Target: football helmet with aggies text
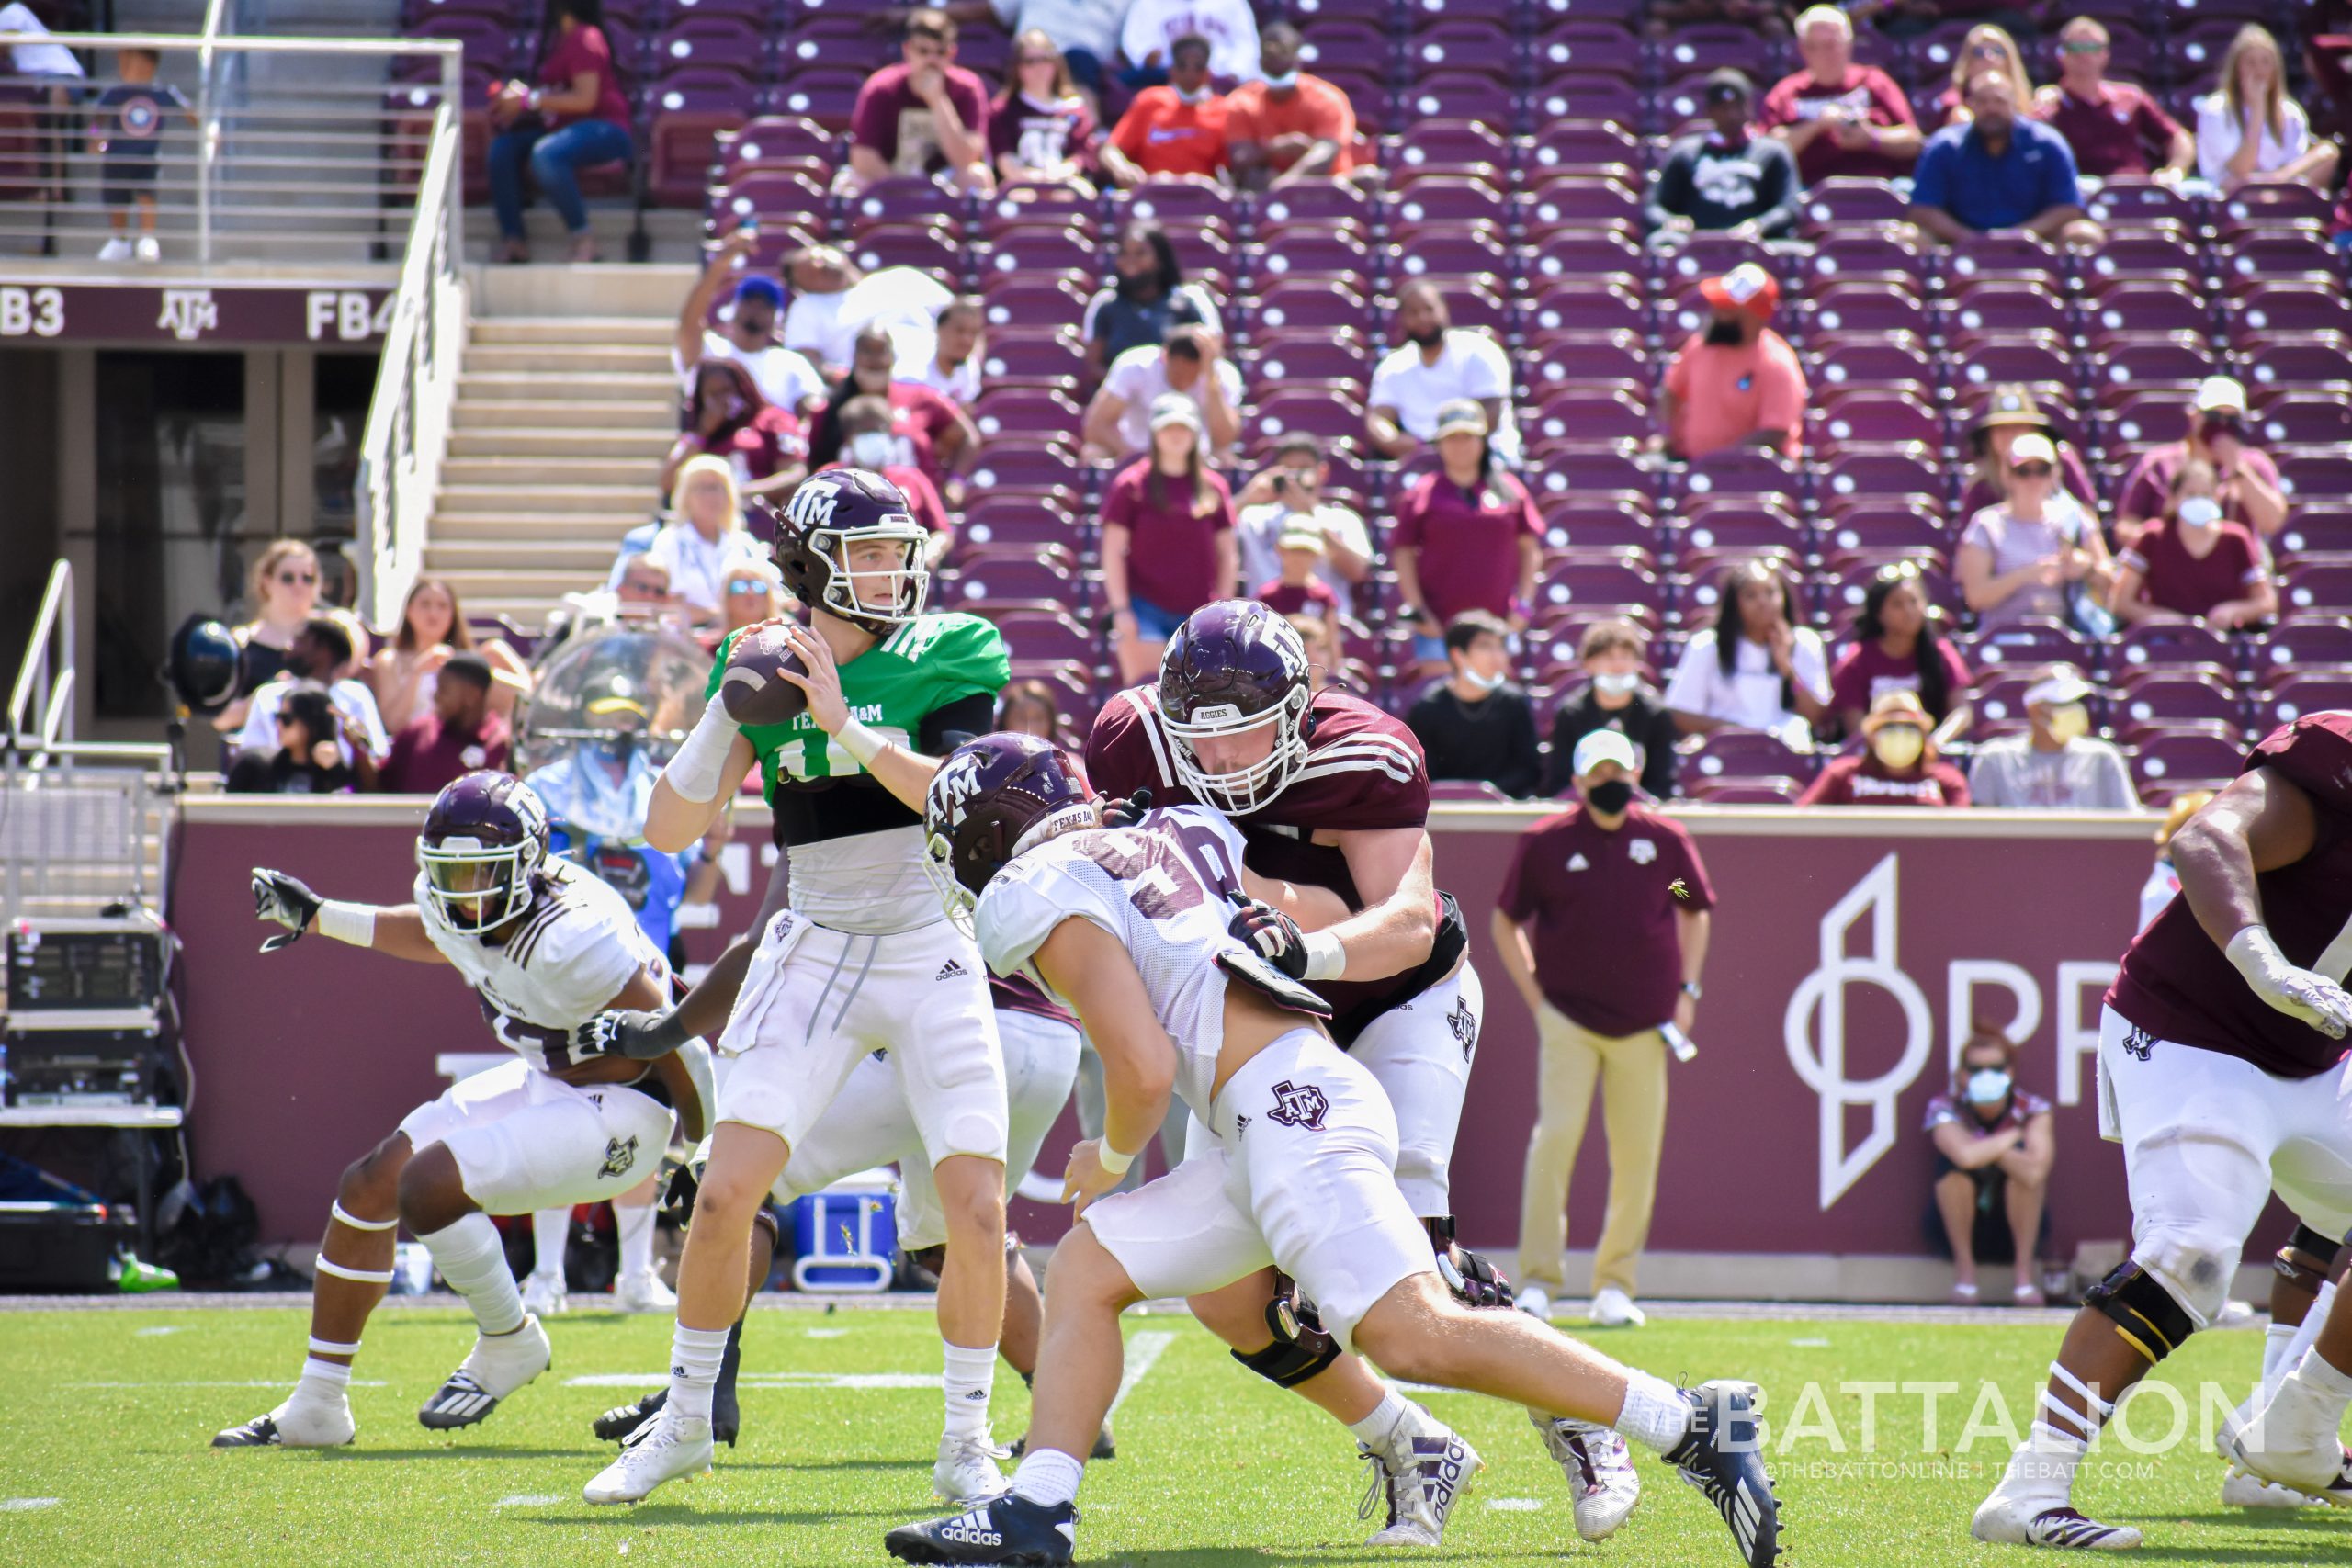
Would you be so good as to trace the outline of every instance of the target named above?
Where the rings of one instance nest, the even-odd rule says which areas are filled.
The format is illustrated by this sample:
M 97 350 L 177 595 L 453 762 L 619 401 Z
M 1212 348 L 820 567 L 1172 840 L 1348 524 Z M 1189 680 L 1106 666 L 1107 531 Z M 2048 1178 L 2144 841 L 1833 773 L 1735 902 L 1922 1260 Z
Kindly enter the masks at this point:
M 803 603 L 880 635 L 922 615 L 927 602 L 930 574 L 924 559 L 931 536 L 914 517 L 902 491 L 880 474 L 856 468 L 820 471 L 802 481 L 781 509 L 770 509 L 776 527 L 773 556 L 788 589 Z
M 1299 634 L 1286 618 L 1254 600 L 1210 602 L 1190 615 L 1165 647 L 1158 689 L 1159 708 L 1172 739 L 1177 777 L 1202 801 L 1231 815 L 1247 815 L 1276 799 L 1307 760 L 1306 715 L 1312 697 L 1307 655 Z M 1266 731 L 1264 754 L 1257 756 L 1259 730 Z
M 416 855 L 435 910 L 456 931 L 474 935 L 492 931 L 523 913 L 532 902 L 534 875 L 548 856 L 548 816 L 538 795 L 526 784 L 508 774 L 480 770 L 453 781 L 437 794 L 417 841 Z
M 945 758 L 928 788 L 924 810 L 925 867 L 951 919 L 969 935 L 977 899 L 993 876 L 1020 853 L 1063 833 L 1101 825 L 1092 793 L 1070 758 L 1049 741 L 1027 735 L 998 732 L 966 742 Z

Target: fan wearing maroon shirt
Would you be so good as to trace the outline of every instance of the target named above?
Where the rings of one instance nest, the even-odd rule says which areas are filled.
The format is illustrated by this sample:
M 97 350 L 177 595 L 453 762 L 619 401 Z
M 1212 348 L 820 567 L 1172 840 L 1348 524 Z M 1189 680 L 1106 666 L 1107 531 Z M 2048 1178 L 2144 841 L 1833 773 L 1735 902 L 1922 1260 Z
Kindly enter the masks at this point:
M 2135 1241 L 2131 1258 L 2091 1291 L 2066 1333 L 2033 1427 L 1973 1522 L 1980 1540 L 2110 1550 L 2139 1544 L 2140 1531 L 2087 1520 L 2069 1504 L 2075 1467 L 2123 1393 L 2222 1308 L 2247 1235 L 2273 1190 L 2305 1225 L 2328 1237 L 2352 1230 L 2352 1103 L 2339 1094 L 2352 1002 L 2340 983 L 2352 945 L 2352 711 L 2310 714 L 2275 731 L 2251 752 L 2244 773 L 2176 834 L 2169 845 L 2182 891 L 2132 943 L 2105 999 L 2098 1057 L 2101 1133 L 2123 1143 Z
M 921 383 L 895 378 L 897 350 L 888 326 L 876 321 L 860 331 L 854 341 L 852 369 L 832 388 L 811 432 L 808 446 L 812 463 L 822 468 L 843 459 L 848 434 L 841 418 L 848 404 L 863 396 L 883 399 L 890 413 L 889 431 L 895 445 L 889 462 L 920 469 L 936 489 L 947 489 L 949 472 L 960 469 L 980 445 L 978 430 L 964 411 L 944 395 Z
M 1787 142 L 1805 186 L 1837 175 L 1893 179 L 1910 175 L 1923 139 L 1906 96 L 1884 71 L 1854 62 L 1852 23 L 1834 6 L 1817 5 L 1799 15 L 1796 24 L 1799 49 L 1806 68 L 1781 80 L 1766 96 L 1758 119 L 1761 128 Z
M 960 187 L 985 195 L 995 188 L 988 159 L 989 115 L 987 89 L 976 74 L 954 64 L 957 30 L 956 22 L 943 10 L 925 7 L 907 12 L 901 63 L 879 70 L 862 87 L 853 107 L 849 162 L 839 183 L 849 195 L 891 176 L 948 175 Z
M 434 694 L 434 711 L 410 724 L 394 738 L 387 761 L 379 771 L 379 788 L 392 794 L 433 795 L 469 773 L 483 770 L 501 773 L 508 769 L 510 737 L 506 722 L 489 708 L 492 677 L 489 663 L 477 653 L 455 653 L 441 666 Z
M 2101 23 L 2084 16 L 2068 22 L 2060 31 L 2061 80 L 2037 93 L 2030 115 L 2059 130 L 2074 152 L 2079 175 L 2104 179 L 2126 175 L 2176 182 L 2188 172 L 2197 155 L 2194 138 L 2138 85 L 2104 79 L 2109 58 L 2109 35 Z
M 1970 802 L 1965 775 L 1938 756 L 1930 728 L 1932 722 L 1917 692 L 1892 689 L 1874 701 L 1860 726 L 1866 750 L 1835 758 L 1814 779 L 1796 803 L 1803 806 L 1871 806 L 1965 807 Z

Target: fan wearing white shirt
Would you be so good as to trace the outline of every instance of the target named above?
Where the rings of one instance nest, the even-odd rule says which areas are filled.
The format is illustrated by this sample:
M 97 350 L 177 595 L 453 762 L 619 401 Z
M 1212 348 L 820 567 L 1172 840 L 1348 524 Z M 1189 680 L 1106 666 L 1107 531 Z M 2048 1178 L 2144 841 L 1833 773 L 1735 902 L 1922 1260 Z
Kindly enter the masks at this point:
M 1130 86 L 1165 83 L 1175 40 L 1188 35 L 1199 35 L 1211 44 L 1210 74 L 1220 81 L 1246 82 L 1261 79 L 1258 23 L 1249 0 L 1135 0 L 1122 29 L 1122 51 L 1134 69 L 1125 73 Z
M 1366 418 L 1367 439 L 1384 456 L 1399 458 L 1412 456 L 1433 439 L 1440 410 L 1448 402 L 1465 399 L 1477 401 L 1486 412 L 1491 448 L 1498 462 L 1513 469 L 1521 465 L 1521 452 L 1511 400 L 1513 377 L 1502 347 L 1482 331 L 1452 329 L 1449 305 L 1434 283 L 1415 280 L 1398 292 L 1397 325 L 1404 343 L 1379 363 L 1371 380 Z
M 2305 111 L 2285 95 L 2283 59 L 2277 39 L 2260 25 L 2249 23 L 2235 37 L 2222 62 L 2218 89 L 2198 100 L 2197 146 L 2199 175 L 2229 194 L 2248 184 L 2303 184 L 2322 192 L 2329 191 L 2339 154 L 2333 141 L 2312 138 Z
M 1723 581 L 1717 625 L 1692 637 L 1663 698 L 1684 734 L 1702 734 L 1725 726 L 1764 731 L 1800 750 L 1811 746 L 1812 728 L 1827 716 L 1830 687 L 1826 653 L 1818 634 L 1797 621 L 1793 590 L 1773 560 L 1760 557 L 1739 567 Z
M 781 269 L 791 289 L 791 302 L 785 314 L 782 336 L 785 345 L 813 359 L 824 374 L 837 374 L 850 366 L 858 334 L 870 323 L 888 328 L 901 357 L 927 353 L 921 341 L 934 334 L 937 315 L 955 297 L 929 274 L 909 266 L 892 266 L 867 276 L 837 246 L 819 243 L 799 248 L 784 256 Z
M 1365 523 L 1352 508 L 1325 501 L 1321 491 L 1329 473 L 1319 438 L 1295 432 L 1276 444 L 1273 464 L 1261 471 L 1235 496 L 1241 581 L 1246 585 L 1272 581 L 1281 575 L 1279 538 L 1284 532 L 1303 525 L 1323 537 L 1325 552 L 1314 570 L 1316 577 L 1332 589 L 1340 615 L 1353 613 L 1352 588 L 1371 576 L 1374 551 Z
M 691 607 L 697 621 L 716 621 L 723 615 L 727 576 L 736 565 L 763 559 L 764 548 L 744 527 L 738 491 L 730 465 L 724 458 L 705 455 L 689 459 L 681 468 L 671 496 L 670 516 L 646 550 L 646 559 L 667 571 L 672 595 Z
M 735 282 L 731 302 L 716 329 L 707 326 L 712 306 L 754 243 L 754 231 L 741 229 L 723 239 L 681 309 L 672 349 L 673 367 L 684 385 L 698 362 L 707 358 L 730 359 L 745 367 L 767 403 L 807 418 L 823 400 L 827 391 L 820 372 L 806 356 L 777 343 L 775 330 L 785 302 L 780 284 L 762 274 L 744 274 Z
M 939 312 L 935 336 L 929 344 L 929 351 L 903 356 L 894 365 L 892 378 L 929 387 L 968 412 L 981 392 L 981 343 L 984 321 L 981 300 L 968 296 L 954 299 Z
M 342 720 L 342 747 L 345 761 L 362 768 L 363 783 L 372 778 L 373 768 L 386 758 L 390 749 L 371 689 L 365 682 L 349 677 L 346 668 L 353 662 L 354 648 L 347 631 L 330 615 L 313 615 L 286 650 L 284 672 L 254 692 L 246 721 L 231 744 L 232 751 L 275 752 L 278 748 L 277 717 L 281 697 L 300 682 L 308 681 L 327 684 L 330 697 Z M 355 738 L 364 749 L 364 754 L 354 750 Z

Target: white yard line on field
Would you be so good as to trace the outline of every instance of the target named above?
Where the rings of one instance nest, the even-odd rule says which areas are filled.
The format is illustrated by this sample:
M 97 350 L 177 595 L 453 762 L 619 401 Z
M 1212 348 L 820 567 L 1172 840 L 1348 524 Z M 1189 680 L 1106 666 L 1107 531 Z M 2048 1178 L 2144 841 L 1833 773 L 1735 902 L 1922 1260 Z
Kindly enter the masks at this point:
M 1126 1397 L 1149 1371 L 1159 1358 L 1175 1340 L 1175 1333 L 1162 1331 L 1145 1331 L 1135 1334 L 1127 1342 L 1125 1364 L 1121 1382 L 1109 1410 L 1114 1413 Z
M 1498 1497 L 1487 1500 L 1487 1506 L 1490 1510 L 1517 1512 L 1538 1511 L 1544 1506 L 1539 1499 L 1521 1497 Z
M 939 1374 L 787 1372 L 741 1373 L 738 1385 L 743 1388 L 876 1391 L 910 1389 L 937 1389 L 941 1383 Z M 639 1388 L 665 1382 L 668 1373 L 658 1371 L 588 1374 L 565 1379 L 564 1387 Z
M 60 1385 L 68 1388 L 88 1390 L 120 1390 L 181 1388 L 250 1388 L 264 1389 L 285 1388 L 284 1380 L 279 1379 L 242 1381 L 175 1380 L 85 1382 Z M 356 1388 L 384 1387 L 384 1381 L 353 1380 L 348 1386 Z
M 570 1501 L 566 1495 L 546 1494 L 518 1494 L 500 1499 L 492 1506 L 497 1508 L 546 1506 Z
M 58 1506 L 62 1499 L 52 1497 L 13 1497 L 0 1500 L 0 1511 L 10 1512 L 40 1510 Z
M 141 1328 L 135 1331 L 135 1337 L 159 1337 L 171 1335 L 181 1331 L 180 1325 L 156 1325 Z

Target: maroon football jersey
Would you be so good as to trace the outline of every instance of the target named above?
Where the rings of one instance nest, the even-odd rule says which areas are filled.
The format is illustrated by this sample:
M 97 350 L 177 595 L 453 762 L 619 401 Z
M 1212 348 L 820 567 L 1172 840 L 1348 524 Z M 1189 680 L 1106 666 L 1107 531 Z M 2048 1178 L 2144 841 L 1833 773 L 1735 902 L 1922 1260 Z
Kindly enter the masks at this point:
M 2150 1036 L 2240 1057 L 2267 1072 L 2287 1077 L 2309 1077 L 2339 1065 L 2348 1047 L 2266 1004 L 2252 989 L 2195 919 L 2185 895 L 2177 895 L 2129 949 L 2106 1002 Z M 2266 924 L 2288 960 L 2311 968 L 2352 919 L 2352 712 L 2332 711 L 2305 716 L 2276 730 L 2249 754 L 2245 769 L 2267 768 L 2306 792 L 2316 809 L 2318 837 L 2303 860 L 2257 875 L 2256 886 Z
M 1316 829 L 1369 830 L 1427 827 L 1430 788 L 1422 749 L 1407 726 L 1362 698 L 1330 689 L 1314 694 L 1307 712 L 1307 760 L 1280 795 L 1259 811 L 1232 818 L 1245 835 L 1247 866 L 1261 875 L 1331 890 L 1353 910 L 1363 906 L 1340 847 L 1313 843 Z M 1123 797 L 1148 786 L 1156 807 L 1204 804 L 1177 779 L 1174 742 L 1165 728 L 1154 686 L 1142 684 L 1121 693 L 1102 709 L 1090 734 L 1084 761 L 1089 781 L 1099 795 Z M 1441 927 L 1430 961 L 1398 976 L 1374 982 L 1329 982 L 1317 987 L 1334 1009 L 1334 1032 L 1346 1043 L 1373 1018 L 1417 995 L 1451 971 L 1467 942 L 1453 901 L 1441 894 Z
M 1023 1012 L 1056 1021 L 1074 1028 L 1079 1027 L 1079 1021 L 1072 1011 L 1051 999 L 1037 985 L 1024 975 L 1000 976 L 991 973 L 989 977 L 992 1006 L 996 1010 Z

